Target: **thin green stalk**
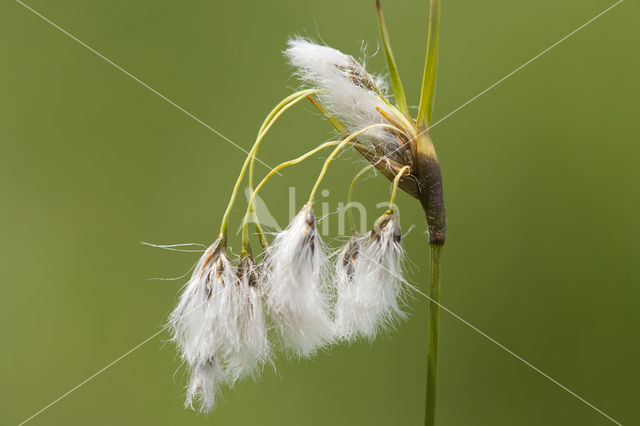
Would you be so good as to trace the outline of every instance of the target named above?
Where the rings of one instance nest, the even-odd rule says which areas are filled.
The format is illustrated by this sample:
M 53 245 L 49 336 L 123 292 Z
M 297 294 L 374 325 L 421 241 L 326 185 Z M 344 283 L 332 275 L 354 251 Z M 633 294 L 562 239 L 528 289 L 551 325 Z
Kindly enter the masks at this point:
M 385 98 L 381 96 L 380 98 L 389 108 L 391 115 L 385 111 L 377 107 L 376 108 L 380 114 L 397 127 L 397 130 L 403 130 L 408 132 L 407 137 L 410 139 L 416 138 L 419 134 L 415 130 L 410 117 L 404 115 Z M 348 133 L 346 126 L 335 117 L 331 115 L 325 107 L 312 96 L 311 95 L 306 97 L 329 122 L 331 126 L 341 134 L 346 136 Z
M 285 111 L 306 97 L 318 93 L 318 91 L 314 89 L 307 89 L 295 93 L 282 100 L 269 114 L 261 126 L 258 133 L 257 144 L 264 137 L 271 127 Z M 264 250 L 269 246 L 261 226 L 255 210 L 252 204 L 252 210 L 251 214 L 261 246 Z M 253 193 L 253 182 L 255 161 L 258 149 L 258 145 L 256 147 L 249 165 L 249 169 L 248 184 L 249 194 Z
M 343 146 L 347 144 L 358 147 L 360 149 L 368 149 L 368 148 L 356 142 L 342 140 L 340 141 L 332 141 L 324 143 L 296 158 L 282 163 L 273 168 L 262 180 L 253 191 L 250 197 L 242 225 L 242 247 L 248 247 L 249 240 L 248 227 L 248 222 L 254 209 L 253 206 L 257 195 L 264 185 L 277 173 L 281 170 L 287 167 L 298 164 L 303 161 L 324 149 L 328 147 L 338 145 Z
M 380 0 L 377 0 L 376 4 L 377 8 L 378 21 L 381 39 L 387 65 L 396 103 L 400 111 L 408 117 L 410 117 L 405 94 L 398 70 L 391 48 L 388 32 L 385 23 Z
M 435 91 L 435 86 L 438 54 L 438 39 L 440 16 L 440 0 L 430 0 L 430 6 L 428 32 L 427 47 L 419 107 L 416 123 L 419 129 L 427 128 L 431 121 Z
M 224 242 L 227 236 L 228 222 L 229 217 L 239 191 L 240 185 L 244 177 L 246 170 L 250 165 L 250 175 L 253 176 L 253 163 L 260 144 L 266 133 L 273 124 L 282 113 L 284 108 L 286 109 L 298 101 L 318 91 L 311 89 L 294 93 L 283 100 L 272 110 L 261 127 L 256 140 L 253 146 L 249 152 L 243 164 L 240 172 L 235 184 L 227 207 L 224 213 L 220 229 L 220 237 Z M 263 242 L 263 238 L 261 238 L 261 243 Z
M 436 401 L 437 369 L 438 357 L 439 318 L 440 288 L 440 270 L 442 245 L 434 244 L 430 244 L 430 282 L 428 322 L 427 326 L 428 330 L 427 339 L 427 368 L 426 391 L 425 426 L 435 426 Z
M 386 124 L 374 124 L 366 127 L 350 135 L 343 140 L 326 159 L 309 196 L 308 203 L 313 203 L 314 201 L 315 195 L 323 179 L 330 164 L 344 146 L 351 142 L 354 139 L 364 133 L 375 128 L 385 127 L 391 129 L 398 130 L 394 126 Z
M 346 126 L 335 117 L 329 114 L 328 110 L 318 101 L 311 95 L 306 97 L 319 111 L 328 121 L 335 130 L 340 134 L 346 136 L 347 132 Z
M 345 205 L 350 225 L 351 231 L 354 232 L 356 231 L 355 222 L 352 211 L 351 207 L 351 203 L 353 198 L 353 194 L 355 187 L 355 185 L 361 176 L 374 166 L 370 164 L 361 169 L 354 177 L 351 182 L 348 193 L 347 201 Z
M 258 133 L 258 141 L 267 133 L 278 118 L 288 109 L 303 99 L 318 93 L 320 92 L 315 89 L 309 89 L 305 90 L 299 91 L 290 95 L 281 101 L 269 114 L 261 126 Z M 255 156 L 251 161 L 249 169 L 249 184 L 252 185 L 254 172 Z
M 401 178 L 405 173 L 409 171 L 410 167 L 408 166 L 403 166 L 402 168 L 397 174 L 393 181 L 392 192 L 389 204 L 389 209 L 387 210 L 391 213 L 393 212 L 395 200 L 399 183 L 399 182 Z

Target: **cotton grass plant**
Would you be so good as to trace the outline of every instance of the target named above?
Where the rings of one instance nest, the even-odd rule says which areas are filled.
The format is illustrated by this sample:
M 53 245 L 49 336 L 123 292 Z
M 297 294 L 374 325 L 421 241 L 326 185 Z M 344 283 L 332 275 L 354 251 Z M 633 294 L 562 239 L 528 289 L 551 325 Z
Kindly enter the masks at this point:
M 379 2 L 377 10 L 381 39 L 394 98 L 386 94 L 384 81 L 373 76 L 352 56 L 303 38 L 291 38 L 284 53 L 305 88 L 283 99 L 269 114 L 260 128 L 255 142 L 243 164 L 221 223 L 219 235 L 200 258 L 169 319 L 173 338 L 189 371 L 185 405 L 192 407 L 196 403 L 203 412 L 213 409 L 220 389 L 246 377 L 256 377 L 266 365 L 273 362 L 273 354 L 278 350 L 294 357 L 309 357 L 334 344 L 362 339 L 372 341 L 382 332 L 389 330 L 406 317 L 403 308 L 407 287 L 403 274 L 402 232 L 394 203 L 398 188 L 418 200 L 426 215 L 430 253 L 430 299 L 428 323 L 427 396 L 425 425 L 435 425 L 435 404 L 438 338 L 440 255 L 445 239 L 445 217 L 440 167 L 429 132 L 434 94 L 440 2 L 431 0 L 426 60 L 417 116 L 412 118 L 394 59 Z M 371 164 L 355 175 L 348 194 L 351 201 L 355 182 L 367 169 L 374 168 L 391 181 L 392 193 L 388 209 L 364 236 L 353 232 L 344 246 L 332 255 L 318 232 L 314 206 L 315 195 L 332 162 L 346 149 L 355 149 Z M 258 184 L 254 183 L 254 163 L 263 139 L 282 114 L 303 100 L 309 100 L 338 132 L 339 139 L 321 144 L 296 158 L 284 162 L 273 168 Z M 288 226 L 269 242 L 255 212 L 256 197 L 265 184 L 282 169 L 302 162 L 327 148 L 333 148 L 320 170 L 307 201 Z M 233 206 L 243 184 L 250 196 L 242 222 L 242 245 L 237 257 L 229 252 L 227 230 Z M 254 225 L 260 249 L 255 256 L 248 228 Z

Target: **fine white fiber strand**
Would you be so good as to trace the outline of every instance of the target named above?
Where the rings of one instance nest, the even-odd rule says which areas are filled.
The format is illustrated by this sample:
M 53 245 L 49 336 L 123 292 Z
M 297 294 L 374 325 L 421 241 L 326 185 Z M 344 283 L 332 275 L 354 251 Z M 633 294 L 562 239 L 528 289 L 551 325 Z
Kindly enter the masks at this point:
M 153 277 L 147 278 L 147 280 L 154 281 L 154 280 L 165 281 L 172 281 L 184 279 L 187 276 L 192 272 L 196 265 L 194 263 L 187 271 L 181 275 L 176 277 Z
M 281 336 L 285 347 L 300 356 L 313 356 L 319 348 L 331 342 L 333 335 L 333 325 L 330 317 L 329 308 L 331 298 L 326 279 L 326 267 L 327 259 L 326 250 L 317 231 L 315 218 L 311 205 L 307 203 L 286 229 L 278 234 L 267 252 L 263 271 L 265 278 L 268 308 L 275 325 Z
M 400 244 L 401 232 L 397 217 L 393 214 L 386 214 L 374 224 L 374 229 L 357 242 L 358 252 L 350 257 L 352 271 L 347 275 L 348 270 L 340 256 L 336 265 L 338 284 L 338 297 L 336 307 L 336 332 L 339 339 L 350 342 L 360 337 L 373 341 L 378 334 L 394 327 L 397 322 L 406 318 L 406 314 L 401 310 L 405 300 L 405 289 L 398 277 L 402 276 L 403 251 Z M 343 255 L 350 250 L 348 245 L 343 251 Z M 350 245 L 357 244 L 350 240 Z
M 317 96 L 330 113 L 342 121 L 352 133 L 374 124 L 387 123 L 377 108 L 389 112 L 391 108 L 382 98 L 383 94 L 376 78 L 369 74 L 361 64 L 352 57 L 330 47 L 315 44 L 303 38 L 295 38 L 288 41 L 288 47 L 284 52 L 291 64 L 297 68 L 297 75 L 303 83 L 322 91 Z M 400 148 L 397 136 L 380 128 L 367 131 L 359 140 L 380 148 L 385 152 L 391 152 Z
M 157 244 L 141 241 L 141 244 L 151 247 L 165 249 L 165 250 L 181 252 L 196 252 L 203 253 L 208 246 L 198 243 L 191 243 L 169 244 Z M 202 250 L 198 249 L 198 250 L 183 249 L 179 247 L 202 247 Z

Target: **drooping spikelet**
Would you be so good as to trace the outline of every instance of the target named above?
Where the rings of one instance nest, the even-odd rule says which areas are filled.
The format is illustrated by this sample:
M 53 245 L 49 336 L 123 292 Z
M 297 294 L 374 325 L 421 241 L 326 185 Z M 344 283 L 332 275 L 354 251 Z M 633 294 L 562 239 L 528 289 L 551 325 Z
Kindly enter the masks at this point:
M 375 122 L 381 122 L 382 117 L 375 108 L 384 108 L 386 105 L 379 95 L 380 91 L 374 77 L 367 73 L 364 67 L 351 56 L 345 54 L 333 48 L 316 44 L 304 39 L 299 38 L 290 40 L 285 54 L 293 65 L 298 69 L 298 76 L 304 82 L 323 91 L 318 96 L 322 103 L 335 115 L 349 126 L 355 128 L 365 127 Z
M 321 347 L 330 342 L 333 334 L 332 322 L 329 315 L 329 296 L 324 278 L 327 258 L 324 247 L 316 228 L 316 221 L 311 204 L 306 204 L 285 230 L 279 233 L 266 254 L 264 273 L 266 274 L 267 298 L 269 310 L 286 346 L 301 356 L 311 356 Z
M 187 283 L 176 307 L 169 317 L 169 323 L 172 333 L 172 339 L 180 349 L 181 357 L 190 367 L 190 376 L 187 392 L 186 405 L 191 406 L 194 399 L 200 399 L 202 411 L 208 411 L 213 407 L 219 386 L 229 379 L 224 367 L 227 360 L 239 347 L 239 336 L 237 324 L 237 280 L 222 242 L 219 238 L 205 252 L 198 262 L 190 279 Z
M 396 117 L 402 114 L 384 100 L 379 81 L 369 74 L 361 64 L 352 57 L 330 47 L 316 44 L 301 38 L 289 40 L 289 47 L 284 53 L 292 64 L 297 68 L 297 75 L 306 84 L 321 91 L 317 96 L 329 113 L 343 122 L 351 133 L 375 124 L 392 124 L 398 126 L 398 132 L 377 128 L 367 131 L 363 136 L 359 137 L 359 141 L 369 143 L 382 156 L 398 162 L 404 162 L 406 138 L 406 129 L 394 118 L 391 122 L 387 117 Z
M 238 263 L 237 269 L 239 302 L 238 309 L 237 325 L 239 334 L 239 346 L 236 352 L 230 355 L 228 365 L 230 380 L 234 381 L 245 376 L 254 376 L 270 358 L 270 348 L 263 304 L 264 289 L 260 284 L 259 268 L 248 255 L 242 255 Z
M 355 337 L 355 332 L 358 328 L 356 324 L 360 315 L 352 310 L 359 302 L 355 299 L 359 297 L 354 280 L 359 253 L 361 249 L 361 238 L 356 235 L 352 235 L 347 243 L 340 251 L 336 257 L 335 268 L 335 277 L 337 292 L 337 299 L 335 309 L 335 329 L 337 338 L 349 341 Z
M 393 326 L 396 321 L 406 317 L 401 308 L 403 301 L 402 269 L 401 267 L 403 252 L 400 245 L 401 233 L 397 215 L 390 213 L 387 213 L 377 220 L 371 232 L 358 242 L 351 241 L 343 250 L 343 258 L 338 260 L 337 268 L 338 274 L 338 298 L 336 307 L 337 329 L 340 338 L 349 341 L 361 336 L 372 341 L 379 332 Z

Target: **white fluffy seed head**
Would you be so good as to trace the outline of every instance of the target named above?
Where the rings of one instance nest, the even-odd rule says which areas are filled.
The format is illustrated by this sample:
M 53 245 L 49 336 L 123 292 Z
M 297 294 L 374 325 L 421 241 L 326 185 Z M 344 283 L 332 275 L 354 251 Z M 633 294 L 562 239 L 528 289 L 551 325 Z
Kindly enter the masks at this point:
M 301 356 L 311 356 L 321 347 L 330 342 L 333 335 L 333 326 L 329 312 L 330 296 L 326 284 L 325 275 L 327 258 L 325 248 L 317 231 L 315 218 L 311 204 L 306 204 L 285 230 L 278 234 L 267 252 L 264 269 L 268 308 L 286 347 Z
M 227 283 L 234 279 L 230 263 L 219 238 L 205 252 L 198 262 L 190 279 L 185 286 L 176 307 L 169 317 L 169 324 L 172 331 L 172 338 L 180 349 L 182 358 L 192 366 L 218 353 L 222 343 L 214 333 L 214 318 L 219 316 L 218 296 Z
M 343 254 L 351 253 L 348 261 L 352 263 L 347 267 L 342 259 L 338 259 L 337 267 L 338 285 L 338 297 L 336 307 L 336 331 L 341 339 L 348 341 L 361 337 L 372 340 L 382 331 L 392 328 L 397 321 L 407 317 L 402 310 L 404 288 L 401 280 L 403 251 L 400 245 L 401 231 L 397 216 L 387 213 L 377 220 L 371 232 L 357 243 L 351 241 L 343 250 Z M 346 274 L 352 268 L 354 272 L 350 275 Z M 352 251 L 357 245 L 357 252 Z
M 180 351 L 181 357 L 190 367 L 190 377 L 187 389 L 187 405 L 191 406 L 194 400 L 200 400 L 202 410 L 208 411 L 213 405 L 218 388 L 223 383 L 232 384 L 238 376 L 237 372 L 244 368 L 246 364 L 238 362 L 245 346 L 244 335 L 241 331 L 240 319 L 244 314 L 245 296 L 242 292 L 237 276 L 221 240 L 217 239 L 207 250 L 200 259 L 177 304 L 169 319 L 172 336 Z
M 263 306 L 263 290 L 260 284 L 260 271 L 251 258 L 247 256 L 241 256 L 237 268 L 238 284 L 237 289 L 240 300 L 238 306 L 237 327 L 239 335 L 239 348 L 228 357 L 228 369 L 231 382 L 246 376 L 254 376 L 270 359 L 270 345 L 268 339 L 268 333 Z
M 332 115 L 336 117 L 344 123 L 352 133 L 373 124 L 388 123 L 377 108 L 387 112 L 396 111 L 383 100 L 383 95 L 376 79 L 366 71 L 364 67 L 352 57 L 330 47 L 316 44 L 302 38 L 297 38 L 288 41 L 288 49 L 284 52 L 291 64 L 297 68 L 297 74 L 303 83 L 322 91 L 317 95 L 320 101 Z M 363 142 L 370 143 L 384 152 L 401 152 L 397 135 L 380 128 L 370 130 L 363 136 L 358 138 Z
M 337 299 L 335 309 L 335 325 L 336 337 L 341 340 L 350 341 L 356 337 L 357 323 L 359 316 L 353 309 L 357 306 L 358 293 L 355 284 L 355 275 L 359 253 L 361 249 L 361 238 L 356 235 L 352 235 L 347 243 L 339 252 L 336 257 L 335 266 L 335 277 L 337 292 Z

